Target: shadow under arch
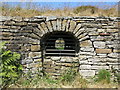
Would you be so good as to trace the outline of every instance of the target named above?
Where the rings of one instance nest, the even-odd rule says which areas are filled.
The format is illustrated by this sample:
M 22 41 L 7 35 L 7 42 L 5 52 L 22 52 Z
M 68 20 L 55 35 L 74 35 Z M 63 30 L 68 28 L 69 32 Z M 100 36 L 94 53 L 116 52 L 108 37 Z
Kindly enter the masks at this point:
M 76 56 L 76 55 L 79 51 L 80 47 L 79 46 L 79 40 L 75 37 L 73 33 L 69 32 L 61 31 L 52 31 L 54 32 L 50 32 L 43 35 L 43 38 L 42 36 L 40 43 L 41 41 L 41 45 L 42 55 L 45 56 Z M 65 40 L 64 41 L 64 48 L 60 49 L 61 48 L 56 48 L 56 40 L 58 40 L 58 44 L 57 44 L 58 46 L 61 45 L 62 41 L 60 43 L 59 39 Z

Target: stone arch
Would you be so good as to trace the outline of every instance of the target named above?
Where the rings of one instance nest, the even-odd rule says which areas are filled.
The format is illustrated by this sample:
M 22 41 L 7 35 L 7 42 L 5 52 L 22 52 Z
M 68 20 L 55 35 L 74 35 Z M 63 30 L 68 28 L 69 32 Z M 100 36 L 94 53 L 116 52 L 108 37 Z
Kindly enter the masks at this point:
M 40 43 L 41 41 L 41 46 L 42 50 L 44 50 L 47 56 L 47 52 L 51 53 L 52 56 L 62 56 L 60 55 L 65 56 L 76 56 L 79 51 L 80 47 L 79 49 L 79 40 L 75 37 L 73 33 L 69 32 L 61 31 L 52 31 L 54 32 L 50 32 L 46 34 L 42 37 Z M 63 50 L 57 49 L 55 45 L 57 39 L 58 40 L 60 38 L 62 38 L 64 41 L 64 49 Z M 57 54 L 52 54 L 54 53 L 59 53 Z M 50 51 L 47 51 L 48 50 Z
M 61 31 L 65 32 L 69 32 L 73 34 L 79 41 L 86 39 L 90 36 L 88 36 L 88 32 L 92 31 L 91 30 L 87 30 L 85 25 L 83 25 L 80 23 L 71 19 L 71 18 L 66 19 L 64 18 L 59 18 L 55 19 L 46 21 L 43 21 L 38 24 L 38 29 L 39 29 L 41 34 L 40 34 L 42 38 L 46 33 Z

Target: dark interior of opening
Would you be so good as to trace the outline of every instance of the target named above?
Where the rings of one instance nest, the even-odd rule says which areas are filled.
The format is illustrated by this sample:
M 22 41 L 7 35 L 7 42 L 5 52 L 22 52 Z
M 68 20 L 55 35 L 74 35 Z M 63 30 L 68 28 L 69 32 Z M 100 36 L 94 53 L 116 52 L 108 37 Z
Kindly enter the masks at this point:
M 75 36 L 74 38 L 74 35 L 72 33 L 68 32 L 56 31 L 58 32 L 51 32 L 44 35 L 41 40 L 41 45 L 42 51 L 43 51 L 45 56 L 76 56 L 76 52 L 77 54 L 79 50 L 79 42 Z M 61 38 L 65 41 L 64 48 L 65 49 L 58 49 L 55 47 L 55 43 L 57 39 L 58 39 Z

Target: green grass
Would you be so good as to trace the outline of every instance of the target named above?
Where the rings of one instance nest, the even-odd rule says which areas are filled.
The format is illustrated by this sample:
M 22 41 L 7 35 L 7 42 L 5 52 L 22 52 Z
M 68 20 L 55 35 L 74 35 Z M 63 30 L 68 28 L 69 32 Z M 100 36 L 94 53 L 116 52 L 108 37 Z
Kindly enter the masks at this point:
M 99 81 L 101 82 L 90 82 L 81 76 L 79 73 L 72 69 L 67 69 L 69 70 L 66 70 L 64 74 L 60 77 L 58 79 L 54 79 L 47 75 L 46 76 L 42 76 L 36 75 L 36 77 L 31 78 L 28 76 L 30 78 L 22 77 L 14 84 L 8 87 L 13 88 L 117 88 L 118 86 L 118 84 L 114 82 L 112 82 L 110 81 L 109 83 L 102 83 L 102 81 L 104 82 L 104 80 L 100 78 L 104 77 L 103 76 L 107 77 L 105 76 L 109 77 L 109 73 L 104 70 L 100 71 L 100 75 L 96 76 L 99 77 Z M 103 78 L 106 79 L 109 81 L 108 78 Z
M 95 81 L 98 82 L 110 83 L 111 77 L 111 73 L 108 71 L 104 69 L 100 69 L 102 70 L 99 70 L 98 75 L 96 77 Z

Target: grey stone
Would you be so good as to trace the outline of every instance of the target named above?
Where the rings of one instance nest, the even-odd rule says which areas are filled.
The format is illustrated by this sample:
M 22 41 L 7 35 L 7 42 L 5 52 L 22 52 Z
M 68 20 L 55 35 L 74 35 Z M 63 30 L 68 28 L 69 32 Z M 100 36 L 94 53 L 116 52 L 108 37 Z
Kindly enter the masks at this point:
M 99 58 L 100 57 L 107 57 L 107 54 L 97 54 Z
M 83 47 L 79 49 L 83 51 L 88 51 L 93 52 L 94 50 L 94 48 L 85 47 L 83 48 Z
M 88 60 L 83 60 L 78 62 L 81 64 L 79 65 L 84 64 L 88 64 L 89 63 Z
M 94 32 L 90 32 L 89 34 L 90 36 L 94 36 L 99 35 L 99 33 L 95 31 Z
M 41 52 L 30 52 L 29 55 L 29 57 L 41 57 Z
M 33 59 L 31 58 L 27 58 L 26 60 L 25 58 L 26 64 L 28 64 L 33 62 Z
M 27 63 L 26 62 L 25 60 L 21 60 L 21 64 L 23 65 Z
M 85 70 L 83 69 L 87 70 L 85 69 L 91 69 L 91 65 L 80 65 L 80 68 L 78 69 Z
M 96 31 L 101 32 L 105 32 L 105 29 L 99 29 Z
M 93 42 L 95 48 L 105 48 L 105 42 L 98 41 L 94 41 L 96 42 Z
M 51 59 L 55 61 L 58 60 L 62 59 L 60 58 L 62 57 L 53 57 L 52 55 Z
M 93 52 L 82 52 L 82 51 L 78 53 L 81 55 L 95 55 L 97 53 Z
M 94 77 L 95 75 L 95 71 L 93 70 L 79 70 L 81 76 L 82 75 L 84 77 Z
M 81 49 L 82 47 L 87 48 L 93 47 L 92 44 L 93 43 L 89 40 L 84 40 L 86 41 L 81 41 L 80 44 Z
M 33 16 L 36 18 L 42 18 L 40 19 L 45 18 L 46 18 L 46 16 Z
M 0 16 L 0 21 L 12 20 L 11 19 L 13 18 L 10 16 Z
M 88 36 L 86 36 L 80 39 L 78 40 L 81 41 L 91 38 Z
M 90 36 L 91 40 L 94 41 L 101 41 L 105 40 L 105 38 L 101 36 Z
M 57 29 L 57 21 L 51 21 L 52 23 L 53 31 L 56 31 Z
M 48 22 L 46 22 L 48 28 L 51 33 L 53 31 L 52 26 L 49 20 Z
M 109 69 L 109 66 L 91 66 L 91 69 L 99 70 L 102 69 Z
M 106 58 L 106 61 L 109 62 L 115 62 L 113 63 L 117 62 L 118 64 L 118 59 L 117 58 L 113 59 L 115 58 Z
M 78 31 L 78 30 L 82 31 L 80 30 L 84 30 L 84 28 L 80 29 L 81 28 L 81 24 L 78 24 L 73 32 L 74 33 Z
M 48 16 L 46 20 L 46 21 L 55 20 L 58 18 L 55 16 Z
M 40 58 L 36 59 L 34 59 L 34 63 L 41 62 L 43 60 Z
M 118 58 L 119 54 L 117 53 L 112 53 L 108 54 L 109 57 Z
M 62 25 L 61 27 L 62 23 L 62 20 L 61 19 L 57 19 L 57 30 L 60 31 L 61 31 Z

